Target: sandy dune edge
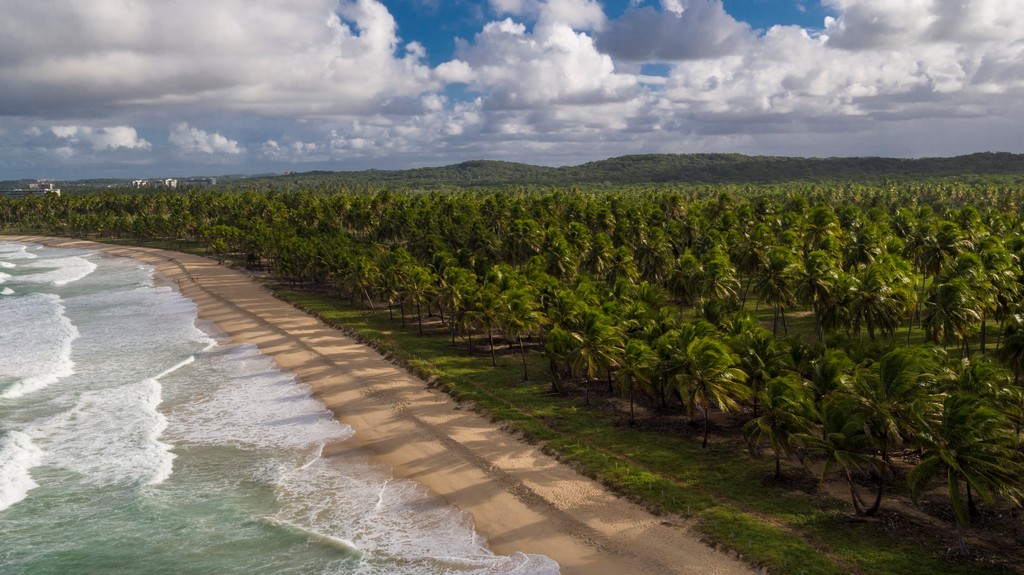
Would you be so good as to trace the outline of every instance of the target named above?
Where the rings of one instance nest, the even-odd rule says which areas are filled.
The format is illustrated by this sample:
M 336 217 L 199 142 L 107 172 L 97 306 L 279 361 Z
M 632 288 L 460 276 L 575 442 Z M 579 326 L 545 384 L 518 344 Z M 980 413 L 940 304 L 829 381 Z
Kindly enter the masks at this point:
M 559 562 L 562 574 L 612 575 L 678 573 L 709 574 L 751 573 L 751 569 L 737 559 L 703 545 L 678 518 L 659 518 L 615 496 L 595 482 L 496 427 L 484 417 L 461 408 L 445 394 L 432 389 L 371 350 L 274 297 L 242 273 L 205 258 L 163 250 L 121 247 L 76 240 L 20 236 L 0 236 L 0 240 L 36 242 L 51 246 L 83 248 L 150 263 L 197 305 L 201 319 L 212 321 L 234 341 L 255 344 L 282 367 L 295 373 L 340 419 L 357 431 L 354 439 L 332 446 L 328 453 L 363 448 L 394 467 L 395 476 L 413 479 L 473 516 L 477 530 L 486 537 L 492 550 L 502 555 L 517 551 L 547 555 Z

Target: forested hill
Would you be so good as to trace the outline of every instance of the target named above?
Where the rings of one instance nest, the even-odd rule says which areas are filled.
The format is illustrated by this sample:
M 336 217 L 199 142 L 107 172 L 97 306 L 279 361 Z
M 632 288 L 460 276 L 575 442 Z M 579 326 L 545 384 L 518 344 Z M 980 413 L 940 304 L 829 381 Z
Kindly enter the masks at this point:
M 661 154 L 629 155 L 573 166 L 554 168 L 511 162 L 480 160 L 446 166 L 399 170 L 373 170 L 349 172 L 311 172 L 245 179 L 246 184 L 261 182 L 273 187 L 290 187 L 296 185 L 337 184 L 345 185 L 366 184 L 408 187 L 487 187 L 512 185 L 565 186 L 580 184 L 715 183 L 751 183 L 764 184 L 801 181 L 822 182 L 874 182 L 961 177 L 979 178 L 1008 176 L 1024 180 L 1024 155 L 1005 153 L 977 153 L 969 155 L 947 158 L 904 159 L 872 157 L 850 158 L 807 158 L 756 156 L 733 154 Z

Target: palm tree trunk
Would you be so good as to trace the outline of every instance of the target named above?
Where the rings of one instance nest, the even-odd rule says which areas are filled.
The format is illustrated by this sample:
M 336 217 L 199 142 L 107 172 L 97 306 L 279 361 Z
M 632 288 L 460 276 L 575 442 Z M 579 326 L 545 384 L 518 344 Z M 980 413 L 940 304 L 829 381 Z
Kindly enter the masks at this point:
M 522 337 L 520 334 L 518 337 L 518 341 L 521 353 L 523 368 L 523 380 L 526 381 L 529 379 L 528 374 L 528 370 L 527 366 L 526 357 L 525 347 L 523 343 Z
M 365 297 L 371 309 L 371 311 L 376 311 L 374 306 L 373 299 L 370 297 L 365 288 L 363 288 L 363 294 Z
M 633 384 L 631 378 L 630 379 L 628 387 L 629 392 L 630 412 L 630 424 L 635 426 L 634 401 L 634 393 Z
M 869 516 L 875 516 L 880 508 L 880 506 L 884 492 L 886 483 L 885 478 L 885 471 L 884 468 L 879 477 L 879 484 L 875 500 L 869 509 L 865 510 L 864 515 Z
M 702 449 L 706 449 L 708 444 L 709 432 L 709 417 L 708 410 L 704 408 L 700 408 L 703 414 L 703 434 Z
M 488 340 L 490 348 L 490 352 L 492 361 L 492 367 L 496 367 L 496 360 L 493 339 L 493 333 L 492 328 L 488 325 Z
M 962 557 L 966 557 L 970 555 L 969 549 L 968 549 L 964 535 L 963 527 L 957 519 L 956 524 L 957 537 L 959 552 Z
M 849 469 L 844 466 L 843 469 L 850 489 L 851 499 L 857 516 L 864 516 L 864 507 L 856 491 L 855 483 L 850 473 Z
M 968 513 L 971 518 L 976 518 L 980 516 L 980 512 L 977 507 L 973 494 L 972 488 L 970 482 L 966 482 L 966 487 L 968 506 Z
M 986 352 L 986 315 L 982 314 L 980 329 L 980 353 L 983 354 Z

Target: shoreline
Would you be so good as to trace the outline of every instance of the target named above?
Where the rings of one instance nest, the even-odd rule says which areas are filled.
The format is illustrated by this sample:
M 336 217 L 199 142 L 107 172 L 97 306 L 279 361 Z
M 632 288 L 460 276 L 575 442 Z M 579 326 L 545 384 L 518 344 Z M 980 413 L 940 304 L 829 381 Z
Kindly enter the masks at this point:
M 751 573 L 753 569 L 731 555 L 706 546 L 689 530 L 692 523 L 673 516 L 658 517 L 608 491 L 604 487 L 491 423 L 486 417 L 470 410 L 393 364 L 372 349 L 278 299 L 245 274 L 205 257 L 152 248 L 127 247 L 63 238 L 3 235 L 0 240 L 88 250 L 147 263 L 197 306 L 199 320 L 209 321 L 234 342 L 255 344 L 262 352 L 307 385 L 336 417 L 356 431 L 352 438 L 326 447 L 325 458 L 358 449 L 392 466 L 395 476 L 414 480 L 472 516 L 476 529 L 494 553 L 505 556 L 517 552 L 546 555 L 559 563 L 562 574 L 615 575 L 672 573 L 715 574 Z

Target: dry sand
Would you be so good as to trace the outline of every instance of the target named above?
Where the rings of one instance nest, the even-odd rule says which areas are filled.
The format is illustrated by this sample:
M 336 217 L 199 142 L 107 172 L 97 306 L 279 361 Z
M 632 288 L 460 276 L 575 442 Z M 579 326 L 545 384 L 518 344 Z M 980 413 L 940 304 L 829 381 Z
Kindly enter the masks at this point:
M 212 321 L 234 341 L 255 344 L 283 368 L 294 372 L 344 422 L 357 431 L 353 439 L 331 446 L 327 454 L 361 448 L 393 466 L 395 475 L 415 480 L 472 516 L 476 527 L 496 554 L 508 554 L 517 551 L 547 555 L 558 562 L 564 575 L 709 574 L 752 573 L 749 567 L 735 558 L 702 544 L 686 522 L 676 517 L 657 517 L 624 500 L 533 446 L 503 431 L 481 415 L 464 408 L 363 345 L 274 297 L 248 276 L 206 258 L 162 250 L 123 247 L 54 238 L 8 236 L 1 239 L 100 251 L 149 263 L 197 304 L 200 319 Z

